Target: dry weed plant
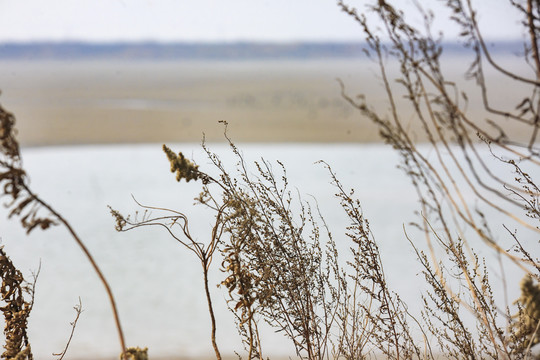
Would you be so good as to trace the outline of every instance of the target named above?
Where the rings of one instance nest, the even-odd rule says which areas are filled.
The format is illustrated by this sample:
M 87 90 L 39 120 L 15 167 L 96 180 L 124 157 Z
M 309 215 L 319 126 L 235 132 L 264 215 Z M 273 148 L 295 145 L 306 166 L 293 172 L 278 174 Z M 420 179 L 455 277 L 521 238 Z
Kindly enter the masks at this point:
M 446 78 L 441 63 L 444 53 L 441 34 L 436 36 L 431 33 L 435 15 L 417 5 L 417 10 L 424 20 L 423 30 L 412 26 L 395 2 L 380 0 L 369 5 L 363 14 L 339 0 L 337 5 L 358 23 L 365 34 L 368 47 L 366 52 L 378 65 L 382 83 L 387 95 L 389 114 L 382 114 L 373 109 L 364 97 L 354 98 L 346 93 L 342 84 L 343 96 L 366 117 L 379 126 L 381 137 L 401 154 L 403 169 L 413 182 L 420 204 L 419 221 L 415 224 L 423 233 L 430 250 L 427 255 L 417 249 L 418 257 L 424 268 L 425 279 L 432 289 L 425 295 L 423 318 L 430 333 L 436 337 L 441 352 L 451 358 L 526 358 L 531 356 L 530 348 L 538 343 L 538 326 L 540 319 L 534 309 L 540 304 L 538 294 L 540 274 L 538 236 L 540 232 L 538 172 L 540 157 L 537 137 L 539 125 L 540 55 L 538 49 L 540 30 L 540 2 L 531 0 L 509 2 L 522 16 L 523 32 L 528 35 L 523 48 L 523 68 L 513 69 L 501 65 L 484 40 L 477 21 L 478 15 L 470 0 L 448 0 L 443 2 L 460 32 L 460 42 L 474 57 L 466 75 L 475 82 L 487 114 L 487 119 L 473 119 L 467 113 L 468 97 L 453 80 Z M 485 262 L 471 248 L 480 246 L 477 240 L 481 240 L 500 255 L 521 268 L 525 275 L 521 297 L 517 302 L 522 311 L 511 317 L 509 304 L 496 304 Z M 506 78 L 528 94 L 522 99 L 517 99 L 514 109 L 500 109 L 491 97 L 493 84 L 488 84 L 486 77 L 487 66 Z M 464 319 L 462 309 L 468 309 L 476 318 L 475 328 L 468 328 Z M 395 81 L 390 81 L 389 64 L 397 64 L 400 75 Z M 529 138 L 521 139 L 507 133 L 514 128 L 520 128 Z M 502 176 L 495 170 L 494 159 L 504 166 L 509 176 Z M 409 121 L 419 122 L 420 134 L 410 131 Z M 398 97 L 407 99 L 408 107 L 397 107 Z M 487 210 L 505 219 L 502 224 L 487 214 Z M 375 29 L 370 22 L 374 17 L 381 21 L 381 28 Z M 444 258 L 435 257 L 435 247 L 444 250 Z M 488 149 L 493 156 L 487 159 L 482 148 Z M 417 138 L 427 139 L 421 147 Z
M 5 338 L 4 351 L 1 356 L 2 359 L 32 360 L 33 357 L 27 331 L 28 318 L 34 304 L 34 293 L 37 274 L 34 277 L 33 283 L 26 283 L 21 273 L 13 264 L 5 252 L 3 245 L 0 249 L 0 275 L 2 279 L 2 285 L 0 289 L 3 304 L 0 308 L 3 314 L 5 321 L 4 334 Z M 31 298 L 28 302 L 25 298 L 25 294 Z
M 222 270 L 226 276 L 221 285 L 227 289 L 229 296 L 229 306 L 235 315 L 239 331 L 246 349 L 248 359 L 263 359 L 263 343 L 259 330 L 259 323 L 261 318 L 293 342 L 298 356 L 311 359 L 329 358 L 333 349 L 331 330 L 337 326 L 340 299 L 344 296 L 343 287 L 346 281 L 345 276 L 339 269 L 336 249 L 329 232 L 317 225 L 318 211 L 314 213 L 312 207 L 307 203 L 297 198 L 298 212 L 293 212 L 295 198 L 288 188 L 286 172 L 282 165 L 282 177 L 275 176 L 270 164 L 264 160 L 255 163 L 258 175 L 251 175 L 242 155 L 233 143 L 228 141 L 239 164 L 234 172 L 229 172 L 219 158 L 203 144 L 204 149 L 219 175 L 213 176 L 199 170 L 198 166 L 186 159 L 182 153 L 176 154 L 166 146 L 163 147 L 177 180 L 201 180 L 203 190 L 196 199 L 199 204 L 207 207 L 215 212 L 215 223 L 209 243 L 205 245 L 195 241 L 189 231 L 187 218 L 182 212 L 140 205 L 146 210 L 165 211 L 170 215 L 152 216 L 147 213 L 141 218 L 125 217 L 112 209 L 117 225 L 117 230 L 123 231 L 142 226 L 158 225 L 163 227 L 179 242 L 197 255 L 201 261 L 212 326 L 211 340 L 218 359 L 220 358 L 215 336 L 215 324 L 208 286 L 208 272 L 214 251 L 219 248 L 222 261 Z M 175 227 L 181 231 L 181 237 L 174 233 Z M 324 243 L 320 239 L 323 234 L 328 235 Z
M 187 217 L 182 212 L 140 205 L 146 210 L 165 211 L 164 216 L 151 216 L 147 213 L 140 218 L 125 217 L 111 209 L 117 223 L 117 230 L 124 231 L 143 226 L 159 225 L 163 227 L 181 244 L 197 255 L 203 267 L 204 282 L 212 326 L 211 339 L 217 358 L 221 358 L 215 338 L 215 321 L 208 285 L 208 273 L 215 250 L 219 248 L 222 256 L 222 269 L 226 274 L 226 278 L 222 283 L 230 295 L 230 307 L 236 315 L 238 328 L 246 347 L 249 359 L 264 357 L 258 325 L 260 316 L 292 340 L 299 354 L 305 352 L 309 358 L 323 358 L 330 350 L 329 331 L 336 318 L 336 305 L 340 290 L 330 284 L 329 279 L 337 275 L 334 260 L 336 254 L 333 243 L 323 250 L 319 241 L 320 234 L 310 207 L 306 205 L 301 206 L 299 218 L 294 220 L 291 208 L 292 196 L 287 189 L 286 176 L 282 176 L 282 184 L 275 177 L 268 162 L 256 163 L 260 177 L 251 179 L 241 154 L 231 141 L 231 147 L 238 160 L 238 174 L 230 174 L 216 155 L 204 147 L 209 158 L 219 172 L 218 176 L 213 177 L 199 170 L 197 165 L 186 159 L 182 153 L 176 154 L 166 146 L 162 146 L 177 180 L 201 180 L 203 188 L 196 201 L 216 212 L 215 223 L 210 240 L 207 245 L 196 242 L 190 234 Z M 180 230 L 180 235 L 173 233 L 176 228 Z M 336 301 L 328 301 L 332 296 Z
M 339 270 L 337 249 L 327 228 L 317 225 L 322 219 L 318 211 L 296 194 L 290 191 L 284 166 L 279 162 L 280 176 L 275 174 L 270 163 L 263 160 L 255 162 L 256 172 L 252 175 L 239 150 L 230 142 L 231 148 L 238 161 L 237 174 L 227 171 L 216 155 L 207 151 L 208 155 L 220 172 L 220 182 L 225 190 L 219 199 L 206 187 L 200 199 L 207 205 L 221 202 L 226 205 L 223 219 L 228 237 L 220 249 L 223 256 L 222 269 L 227 276 L 222 283 L 229 293 L 231 308 L 237 316 L 238 326 L 248 350 L 248 359 L 264 358 L 258 323 L 262 319 L 279 332 L 283 333 L 294 345 L 298 356 L 313 359 L 327 358 L 332 350 L 332 330 L 337 324 L 338 306 L 343 294 L 343 280 Z
M 123 355 L 126 348 L 115 300 L 111 289 L 105 277 L 87 248 L 75 231 L 64 217 L 56 211 L 29 188 L 27 175 L 23 168 L 18 141 L 16 137 L 15 116 L 0 106 L 0 185 L 2 190 L 0 198 L 7 200 L 4 204 L 9 210 L 8 218 L 19 217 L 22 226 L 29 233 L 37 228 L 47 229 L 52 225 L 62 224 L 84 253 L 106 290 L 111 307 Z
M 268 325 L 289 339 L 295 347 L 297 357 L 305 359 L 361 359 L 378 352 L 392 359 L 422 357 L 422 351 L 417 345 L 407 322 L 410 316 L 404 303 L 388 288 L 378 248 L 358 201 L 354 199 L 353 192 L 346 191 L 328 165 L 329 172 L 345 215 L 349 220 L 349 226 L 342 230 L 350 242 L 351 261 L 342 264 L 335 241 L 317 205 L 303 200 L 298 193 L 290 190 L 285 166 L 278 161 L 279 172 L 274 171 L 272 164 L 262 159 L 249 166 L 240 151 L 224 132 L 236 160 L 236 166 L 231 170 L 203 143 L 203 147 L 216 175 L 199 170 L 198 165 L 163 145 L 164 150 L 178 181 L 201 180 L 202 190 L 195 201 L 215 212 L 215 223 L 210 241 L 205 245 L 195 241 L 189 230 L 187 217 L 183 212 L 137 204 L 144 209 L 144 215 L 125 216 L 111 209 L 119 231 L 125 231 L 144 226 L 159 226 L 165 228 L 174 239 L 197 255 L 203 266 L 205 289 L 209 286 L 207 273 L 215 250 L 220 250 L 221 270 L 226 275 L 221 284 L 229 294 L 229 308 L 233 313 L 248 359 L 264 359 L 264 340 L 261 336 L 260 326 Z M 209 293 L 207 293 L 212 326 L 211 340 L 218 360 L 220 356 L 215 335 L 215 321 Z M 148 212 L 166 212 L 157 216 Z

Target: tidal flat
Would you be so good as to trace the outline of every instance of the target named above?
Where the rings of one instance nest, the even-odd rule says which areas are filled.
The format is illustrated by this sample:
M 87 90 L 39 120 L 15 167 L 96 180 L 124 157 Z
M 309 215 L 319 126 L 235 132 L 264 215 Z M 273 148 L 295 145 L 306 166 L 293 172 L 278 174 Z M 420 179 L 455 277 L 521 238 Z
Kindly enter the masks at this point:
M 380 142 L 377 129 L 342 97 L 339 78 L 345 86 L 345 93 L 357 101 L 364 95 L 367 103 L 391 119 L 387 97 L 377 64 L 369 59 L 308 59 L 304 60 L 184 61 L 88 61 L 3 61 L 0 65 L 0 103 L 17 116 L 20 142 L 24 146 L 69 145 L 84 144 L 179 142 L 200 142 L 204 134 L 208 141 L 223 141 L 223 127 L 217 123 L 224 120 L 229 123 L 229 135 L 237 142 Z M 484 122 L 489 116 L 484 110 L 479 90 L 472 80 L 464 80 L 469 58 L 461 56 L 449 60 L 443 68 L 450 86 L 457 83 L 456 94 L 460 107 L 475 121 Z M 496 107 L 511 108 L 520 101 L 524 91 L 494 72 L 488 72 L 487 82 Z M 393 81 L 398 73 L 390 61 L 387 65 L 389 80 L 396 91 L 395 99 L 400 115 L 409 120 L 412 131 L 420 134 L 418 121 L 414 121 L 412 109 L 407 107 L 400 86 Z M 519 65 L 518 58 L 507 55 L 504 62 Z M 521 130 L 512 125 L 510 132 L 519 134 Z M 462 96 L 462 90 L 467 91 L 467 101 Z

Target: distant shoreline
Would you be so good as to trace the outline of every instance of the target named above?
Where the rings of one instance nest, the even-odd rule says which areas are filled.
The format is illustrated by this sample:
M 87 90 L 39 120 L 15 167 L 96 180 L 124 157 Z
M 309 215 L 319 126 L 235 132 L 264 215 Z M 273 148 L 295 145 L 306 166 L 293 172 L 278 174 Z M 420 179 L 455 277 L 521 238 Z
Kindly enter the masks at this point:
M 0 43 L 0 60 L 96 60 L 100 59 L 109 60 L 115 59 L 134 60 L 210 60 L 301 59 L 348 59 L 365 57 L 364 50 L 367 46 L 364 42 L 292 42 L 288 43 L 250 42 L 203 43 L 183 42 L 166 43 L 156 42 L 123 42 L 99 43 L 72 41 L 70 42 L 10 42 Z M 514 54 L 522 51 L 522 45 L 519 41 L 489 42 L 490 49 L 495 52 L 503 52 Z M 456 42 L 448 42 L 442 44 L 444 51 L 455 54 L 470 52 L 464 45 Z

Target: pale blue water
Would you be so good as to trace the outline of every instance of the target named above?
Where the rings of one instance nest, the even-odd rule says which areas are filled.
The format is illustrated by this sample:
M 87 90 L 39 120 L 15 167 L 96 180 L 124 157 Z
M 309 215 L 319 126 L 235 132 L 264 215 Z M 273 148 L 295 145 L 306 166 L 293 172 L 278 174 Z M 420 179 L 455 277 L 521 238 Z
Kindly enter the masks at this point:
M 186 211 L 192 223 L 192 233 L 202 240 L 208 235 L 212 217 L 191 206 L 201 186 L 196 183 L 176 183 L 159 144 L 141 145 L 35 148 L 23 150 L 24 164 L 30 175 L 32 188 L 70 221 L 96 258 L 110 282 L 116 297 L 128 345 L 149 347 L 151 356 L 182 355 L 198 356 L 212 353 L 209 337 L 210 327 L 197 259 L 159 229 L 141 229 L 126 233 L 116 233 L 107 204 L 127 214 L 137 209 L 131 194 L 144 204 L 166 207 Z M 296 186 L 307 201 L 314 194 L 341 249 L 345 252 L 348 246 L 343 233 L 345 223 L 326 169 L 314 161 L 323 160 L 329 162 L 346 188 L 354 187 L 380 246 L 389 282 L 409 305 L 412 312 L 419 310 L 419 292 L 422 287 L 422 277 L 413 252 L 403 235 L 403 225 L 415 219 L 416 197 L 409 179 L 397 168 L 398 158 L 393 150 L 384 145 L 285 144 L 239 145 L 247 160 L 263 157 L 270 161 L 281 160 L 286 165 L 292 191 Z M 35 231 L 30 237 L 26 236 L 17 223 L 5 220 L 7 211 L 0 209 L 2 243 L 16 265 L 27 276 L 41 264 L 41 272 L 37 285 L 35 303 L 29 325 L 32 347 L 36 358 L 50 358 L 51 354 L 62 350 L 69 335 L 71 322 L 74 317 L 73 307 L 81 297 L 84 309 L 68 354 L 70 358 L 85 357 L 116 358 L 120 348 L 105 293 L 85 257 L 63 228 L 57 227 L 46 232 Z M 231 316 L 225 306 L 226 291 L 212 286 L 218 322 L 218 341 L 225 354 L 242 349 Z M 198 144 L 172 144 L 171 148 L 194 158 L 204 172 L 212 168 Z M 291 354 L 291 350 L 279 335 L 266 330 L 266 348 L 269 354 Z M 226 161 L 231 161 L 231 153 L 225 144 L 209 145 Z M 212 281 L 216 285 L 222 278 L 216 261 Z M 417 236 L 417 243 L 422 247 L 424 238 Z M 517 285 L 511 284 L 514 294 Z

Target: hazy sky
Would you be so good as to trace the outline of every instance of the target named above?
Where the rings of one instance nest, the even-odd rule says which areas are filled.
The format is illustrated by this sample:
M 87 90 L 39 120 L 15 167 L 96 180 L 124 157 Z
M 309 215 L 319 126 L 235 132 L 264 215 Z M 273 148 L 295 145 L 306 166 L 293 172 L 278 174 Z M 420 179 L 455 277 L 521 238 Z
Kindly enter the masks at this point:
M 0 41 L 65 40 L 110 41 L 124 40 L 131 41 L 145 40 L 164 41 L 289 41 L 362 40 L 360 29 L 349 16 L 339 10 L 334 0 L 102 0 L 0 0 Z M 515 39 L 522 35 L 516 28 L 518 18 L 507 0 L 472 0 L 482 10 L 480 20 L 487 38 Z M 445 30 L 447 39 L 453 35 L 448 29 L 448 21 L 438 20 L 436 24 Z M 410 9 L 412 0 L 395 0 L 394 3 Z M 362 10 L 366 1 L 351 0 L 347 2 Z M 440 0 L 419 1 L 426 6 L 439 6 Z

